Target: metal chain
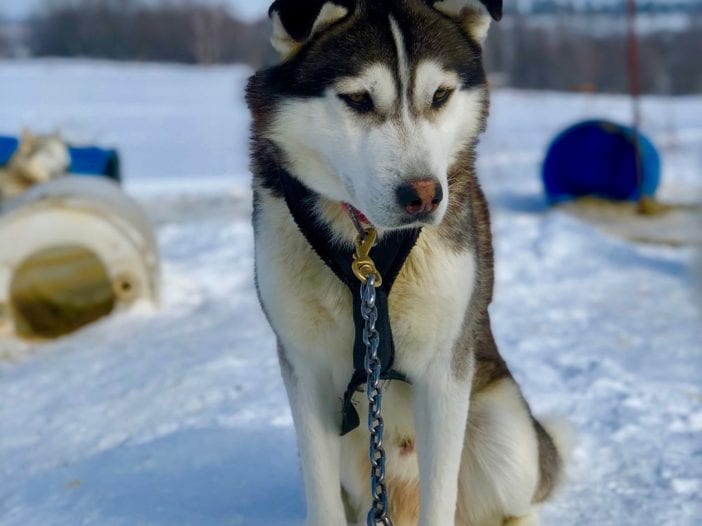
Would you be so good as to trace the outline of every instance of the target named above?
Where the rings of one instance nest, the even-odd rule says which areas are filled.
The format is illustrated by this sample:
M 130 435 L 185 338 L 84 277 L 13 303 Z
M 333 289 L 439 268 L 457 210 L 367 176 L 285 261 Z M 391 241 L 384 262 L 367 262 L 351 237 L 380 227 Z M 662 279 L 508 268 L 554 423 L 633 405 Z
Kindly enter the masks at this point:
M 361 286 L 361 313 L 365 323 L 363 333 L 363 340 L 366 350 L 364 366 L 367 376 L 366 393 L 369 405 L 368 414 L 368 428 L 370 435 L 369 457 L 371 466 L 370 478 L 372 501 L 372 506 L 367 517 L 367 526 L 392 526 L 392 522 L 387 513 L 388 505 L 387 487 L 385 481 L 385 470 L 386 456 L 383 444 L 384 421 L 381 414 L 382 408 L 382 395 L 381 376 L 382 364 L 378 354 L 380 339 L 376 324 L 378 317 L 376 302 L 376 278 L 375 274 L 370 274 Z

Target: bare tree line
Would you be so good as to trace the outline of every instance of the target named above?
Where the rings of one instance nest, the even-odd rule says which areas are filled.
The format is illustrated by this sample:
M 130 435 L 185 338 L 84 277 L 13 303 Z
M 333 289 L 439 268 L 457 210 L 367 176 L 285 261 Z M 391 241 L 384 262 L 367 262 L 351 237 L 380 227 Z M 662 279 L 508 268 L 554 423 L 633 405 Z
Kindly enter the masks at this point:
M 252 23 L 239 20 L 224 7 L 198 4 L 182 0 L 82 0 L 48 0 L 29 22 L 26 44 L 32 56 L 96 57 L 123 60 L 164 61 L 204 64 L 241 62 L 257 67 L 271 60 L 268 21 Z M 488 68 L 501 83 L 518 88 L 593 91 L 622 93 L 627 90 L 626 38 L 623 16 L 562 13 L 543 16 L 512 14 L 493 26 L 486 48 Z M 644 92 L 663 94 L 702 93 L 702 68 L 698 65 L 702 52 L 702 17 L 692 17 L 687 27 L 673 31 L 664 29 L 644 32 L 640 37 L 642 63 L 641 78 Z M 602 20 L 615 27 L 620 24 L 621 30 L 601 31 Z M 0 33 L 0 57 L 7 48 Z
M 491 71 L 500 73 L 504 83 L 518 88 L 591 91 L 621 93 L 628 90 L 627 45 L 624 16 L 607 18 L 621 25 L 621 31 L 597 31 L 597 24 L 602 21 L 602 15 L 581 14 L 576 17 L 552 15 L 535 23 L 533 17 L 526 15 L 514 15 L 493 26 L 486 46 L 487 62 Z M 702 55 L 702 19 L 693 16 L 686 28 L 674 31 L 668 30 L 647 31 L 639 35 L 641 66 L 640 76 L 643 91 L 647 93 L 664 94 L 702 93 L 702 70 L 699 59 Z
M 228 62 L 242 62 L 254 65 L 263 62 L 267 47 L 267 27 L 265 22 L 251 24 L 235 19 L 225 7 L 164 0 L 146 3 L 136 0 L 54 0 L 45 3 L 31 20 L 28 45 L 33 56 L 70 56 L 93 57 L 127 60 L 164 61 L 205 64 Z
M 11 46 L 8 38 L 4 31 L 0 27 L 0 58 L 7 58 L 11 56 Z

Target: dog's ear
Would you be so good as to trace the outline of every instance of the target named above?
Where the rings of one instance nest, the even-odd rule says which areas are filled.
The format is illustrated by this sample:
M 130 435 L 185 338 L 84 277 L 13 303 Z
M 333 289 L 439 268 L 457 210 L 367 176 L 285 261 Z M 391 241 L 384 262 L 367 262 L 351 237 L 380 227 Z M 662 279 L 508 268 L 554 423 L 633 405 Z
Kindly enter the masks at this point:
M 37 138 L 30 130 L 30 129 L 25 127 L 22 130 L 19 143 L 18 151 L 21 153 L 29 153 L 34 149 Z
M 490 23 L 490 18 L 499 21 L 502 17 L 503 0 L 428 0 L 431 5 L 437 10 L 450 17 L 458 20 L 467 33 L 473 37 L 478 42 L 482 43 L 486 38 Z
M 275 0 L 268 12 L 273 24 L 273 33 L 270 42 L 284 60 L 295 54 L 303 44 L 315 35 L 325 30 L 335 23 L 346 17 L 353 9 L 355 0 Z

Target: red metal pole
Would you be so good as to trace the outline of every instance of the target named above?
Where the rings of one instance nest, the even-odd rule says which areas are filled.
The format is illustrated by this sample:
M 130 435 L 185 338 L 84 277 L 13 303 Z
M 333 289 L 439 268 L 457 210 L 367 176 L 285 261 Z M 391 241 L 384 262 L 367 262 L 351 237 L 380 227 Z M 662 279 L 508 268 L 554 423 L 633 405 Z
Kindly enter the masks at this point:
M 641 118 L 639 100 L 641 93 L 640 66 L 640 61 L 639 44 L 636 27 L 637 7 L 636 0 L 628 0 L 627 32 L 628 34 L 628 55 L 629 87 L 630 93 L 634 104 L 633 125 L 638 128 Z
M 632 102 L 632 128 L 633 132 L 632 141 L 634 146 L 636 167 L 637 185 L 639 189 L 641 208 L 643 208 L 643 195 L 641 195 L 643 184 L 642 164 L 639 132 L 641 125 L 641 107 L 640 102 L 641 88 L 640 59 L 639 44 L 636 27 L 637 7 L 636 0 L 628 0 L 627 7 L 627 24 L 628 44 L 627 57 L 629 84 L 629 90 Z

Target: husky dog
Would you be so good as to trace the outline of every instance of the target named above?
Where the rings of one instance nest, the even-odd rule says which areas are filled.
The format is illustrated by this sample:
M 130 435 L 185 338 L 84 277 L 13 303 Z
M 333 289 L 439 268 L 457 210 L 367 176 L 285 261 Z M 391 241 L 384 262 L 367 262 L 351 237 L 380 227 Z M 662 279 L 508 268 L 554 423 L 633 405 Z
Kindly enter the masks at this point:
M 364 524 L 370 505 L 368 435 L 363 425 L 340 437 L 341 397 L 354 370 L 351 358 L 355 335 L 352 294 L 314 250 L 290 209 L 302 207 L 326 233 L 333 250 L 350 250 L 357 235 L 349 210 L 377 229 L 380 240 L 415 227 L 422 230 L 398 274 L 388 301 L 395 350 L 394 365 L 410 382 L 386 381 L 383 401 L 390 515 L 396 526 L 537 526 L 540 504 L 550 497 L 562 476 L 563 454 L 556 436 L 535 419 L 494 342 L 488 310 L 493 290 L 493 256 L 488 209 L 474 170 L 475 147 L 488 115 L 488 92 L 481 51 L 491 18 L 501 18 L 501 0 L 276 0 L 271 7 L 274 46 L 282 58 L 278 64 L 252 76 L 246 92 L 252 115 L 252 156 L 256 274 L 259 299 L 278 340 L 279 359 L 292 410 L 301 458 L 310 526 Z M 286 194 L 286 178 L 308 190 L 302 203 Z M 364 396 L 359 392 L 353 399 L 365 422 Z
M 18 196 L 33 185 L 49 181 L 66 174 L 70 164 L 70 158 L 68 149 L 65 143 L 57 133 L 44 136 L 35 135 L 25 129 L 22 134 L 18 148 L 6 167 L 0 169 L 0 200 L 8 200 Z

